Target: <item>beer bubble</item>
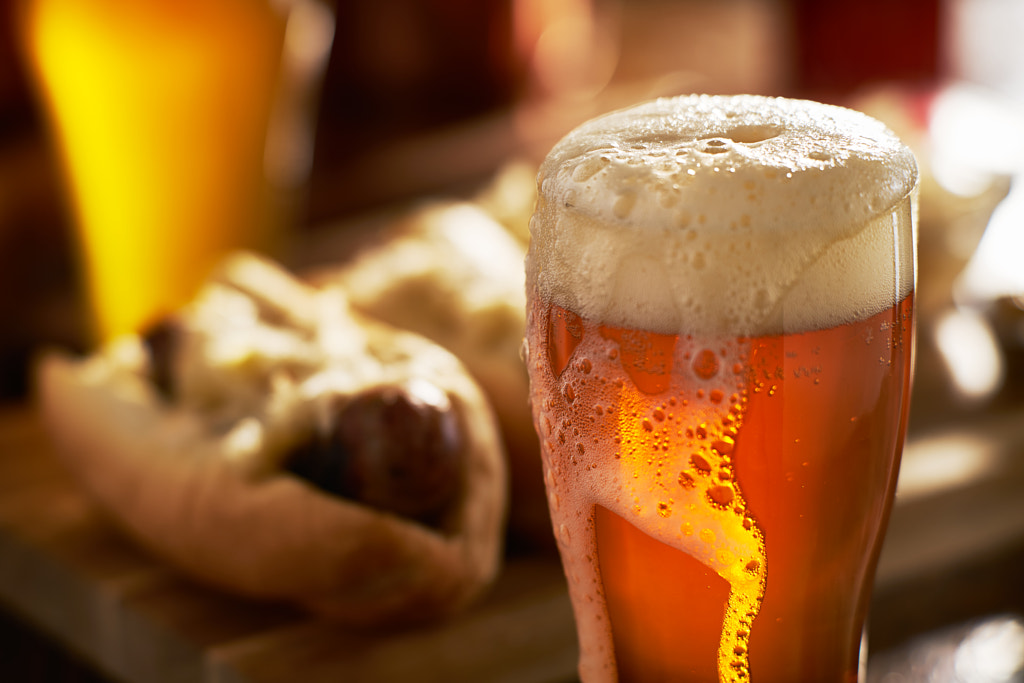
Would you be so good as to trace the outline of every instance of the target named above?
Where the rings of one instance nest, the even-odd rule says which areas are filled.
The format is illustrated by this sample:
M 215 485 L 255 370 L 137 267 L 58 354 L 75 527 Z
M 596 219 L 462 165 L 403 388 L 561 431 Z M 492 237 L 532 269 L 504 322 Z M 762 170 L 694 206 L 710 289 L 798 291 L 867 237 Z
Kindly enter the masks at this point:
M 709 489 L 707 493 L 709 500 L 717 507 L 724 509 L 732 502 L 734 495 L 734 490 L 730 485 L 715 485 Z
M 698 353 L 692 364 L 693 369 L 696 375 L 702 379 L 708 380 L 714 377 L 719 372 L 719 363 L 716 355 L 711 349 L 704 349 Z
M 721 455 L 728 455 L 732 453 L 734 448 L 734 439 L 730 436 L 722 436 L 722 437 L 712 442 L 712 448 Z
M 571 404 L 575 401 L 575 391 L 572 385 L 567 383 L 563 386 L 562 393 L 566 401 Z
M 713 530 L 709 528 L 703 528 L 699 533 L 699 538 L 706 543 L 712 544 L 716 541 L 716 536 Z
M 588 358 L 583 358 L 579 361 L 578 368 L 581 372 L 585 374 L 589 374 L 592 370 L 592 363 Z
M 724 397 L 724 392 L 719 389 L 713 389 L 709 395 L 709 399 L 711 402 L 716 404 L 721 403 Z
M 760 564 L 758 560 L 749 560 L 745 567 L 746 572 L 755 573 L 760 569 Z
M 559 526 L 559 538 L 563 545 L 567 546 L 571 545 L 571 535 L 569 529 L 564 523 Z
M 711 466 L 707 460 L 699 453 L 693 453 L 690 458 L 690 462 L 694 468 L 704 475 L 711 472 Z
M 684 488 L 692 488 L 697 484 L 692 474 L 686 471 L 682 471 L 679 476 L 678 481 L 680 485 Z
M 625 219 L 629 215 L 636 203 L 636 194 L 632 192 L 624 192 L 617 198 L 613 207 L 613 212 L 616 217 L 620 219 Z
M 572 179 L 577 182 L 583 182 L 591 178 L 611 163 L 611 159 L 605 155 L 588 157 L 573 170 Z
M 560 501 L 559 497 L 556 493 L 552 492 L 548 495 L 549 502 L 549 506 L 554 512 L 559 510 Z
M 672 513 L 672 509 L 670 503 L 662 502 L 657 503 L 657 511 L 660 516 L 664 518 L 668 518 Z
M 649 419 L 644 418 L 641 422 L 643 429 L 648 432 L 653 432 L 653 426 Z
M 652 412 L 652 417 L 657 421 L 662 422 L 665 418 L 665 414 L 663 408 L 655 408 Z
M 726 153 L 728 151 L 728 144 L 725 139 L 717 138 L 713 138 L 705 141 L 701 151 L 707 154 L 719 154 Z
M 692 523 L 687 521 L 682 524 L 680 528 L 681 532 L 686 536 L 693 536 L 693 527 Z

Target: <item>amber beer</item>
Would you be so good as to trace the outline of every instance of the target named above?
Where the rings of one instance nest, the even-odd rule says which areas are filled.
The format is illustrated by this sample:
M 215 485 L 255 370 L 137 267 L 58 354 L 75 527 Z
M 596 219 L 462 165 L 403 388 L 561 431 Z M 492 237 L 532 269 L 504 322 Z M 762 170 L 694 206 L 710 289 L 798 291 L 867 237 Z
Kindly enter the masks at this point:
M 869 592 L 893 496 L 907 414 L 913 328 L 915 163 L 912 154 L 878 122 L 847 110 L 807 102 L 751 97 L 689 97 L 653 102 L 597 119 L 572 132 L 553 149 L 541 169 L 527 270 L 528 308 L 527 351 L 535 424 L 540 436 L 551 515 L 573 601 L 581 647 L 580 674 L 584 681 L 856 681 Z

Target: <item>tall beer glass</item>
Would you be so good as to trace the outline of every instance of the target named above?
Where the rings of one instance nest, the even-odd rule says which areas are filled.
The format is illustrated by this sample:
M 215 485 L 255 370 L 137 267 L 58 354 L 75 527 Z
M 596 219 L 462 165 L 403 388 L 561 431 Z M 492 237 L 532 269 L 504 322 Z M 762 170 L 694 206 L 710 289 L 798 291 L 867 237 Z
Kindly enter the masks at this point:
M 286 155 L 300 155 L 305 146 L 302 112 L 310 72 L 325 58 L 329 39 L 295 33 L 319 5 L 299 0 L 20 0 L 16 5 L 22 45 L 61 158 L 82 251 L 82 262 L 96 338 L 105 339 L 143 327 L 189 300 L 223 254 L 239 247 L 275 252 L 289 221 L 295 182 L 279 170 Z
M 583 681 L 656 681 L 851 682 L 857 680 L 860 644 L 873 575 L 893 498 L 909 398 L 913 326 L 916 164 L 910 151 L 879 123 L 853 111 L 809 102 L 755 97 L 694 96 L 653 101 L 585 123 L 557 144 L 541 167 L 527 266 L 528 310 L 527 351 L 535 425 L 541 439 L 549 505 L 576 616 L 581 649 L 580 672 Z

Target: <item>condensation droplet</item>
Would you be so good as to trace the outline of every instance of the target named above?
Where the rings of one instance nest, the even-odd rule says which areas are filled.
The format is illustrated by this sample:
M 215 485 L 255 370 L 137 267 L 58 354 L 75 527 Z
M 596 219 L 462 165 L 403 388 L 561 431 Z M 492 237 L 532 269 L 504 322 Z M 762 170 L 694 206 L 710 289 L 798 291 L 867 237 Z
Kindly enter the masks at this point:
M 723 437 L 712 442 L 712 448 L 721 455 L 728 455 L 732 453 L 734 448 L 734 440 L 728 436 L 723 436 Z
M 722 484 L 712 487 L 707 492 L 708 497 L 712 503 L 718 507 L 723 508 L 727 507 L 732 501 L 734 497 L 734 492 L 731 486 Z
M 701 454 L 695 453 L 690 456 L 690 461 L 694 468 L 700 472 L 705 474 L 711 472 L 711 466 L 707 460 Z

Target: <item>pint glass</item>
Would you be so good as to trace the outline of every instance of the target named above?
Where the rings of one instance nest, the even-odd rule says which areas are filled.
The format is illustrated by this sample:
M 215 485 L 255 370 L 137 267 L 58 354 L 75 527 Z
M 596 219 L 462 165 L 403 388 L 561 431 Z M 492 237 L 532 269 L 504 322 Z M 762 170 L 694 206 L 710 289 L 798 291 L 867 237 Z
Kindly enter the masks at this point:
M 784 98 L 694 96 L 659 100 L 598 118 L 577 128 L 556 145 L 541 167 L 527 263 L 528 321 L 526 352 L 535 425 L 541 440 L 549 507 L 576 617 L 583 681 L 651 681 L 856 682 L 860 645 L 874 572 L 893 498 L 908 408 L 913 330 L 916 165 L 912 153 L 879 122 L 846 109 Z
M 285 38 L 298 9 L 314 3 L 291 0 L 20 0 L 16 6 L 23 50 L 48 119 L 63 170 L 77 229 L 95 336 L 104 339 L 141 328 L 188 301 L 225 253 L 238 247 L 274 252 L 289 217 L 291 189 L 274 172 L 274 142 L 296 106 L 293 46 Z M 310 39 L 302 48 L 308 55 L 327 50 Z M 293 148 L 304 143 L 292 138 Z

